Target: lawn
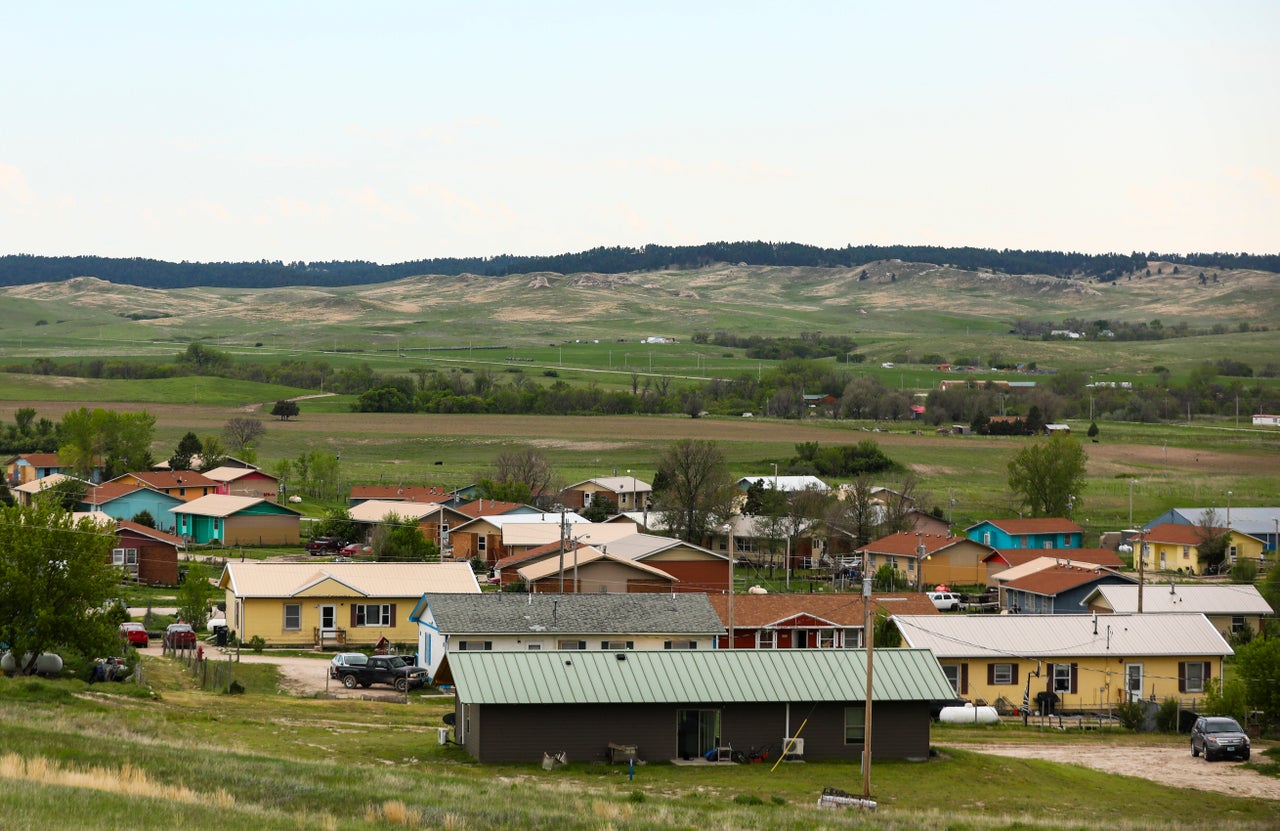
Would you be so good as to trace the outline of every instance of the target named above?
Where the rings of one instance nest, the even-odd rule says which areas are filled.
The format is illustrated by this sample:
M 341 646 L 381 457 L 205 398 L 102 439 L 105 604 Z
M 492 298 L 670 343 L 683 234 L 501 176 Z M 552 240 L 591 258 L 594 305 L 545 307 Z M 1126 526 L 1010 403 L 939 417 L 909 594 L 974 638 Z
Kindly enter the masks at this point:
M 197 690 L 169 658 L 148 658 L 147 673 L 157 697 L 139 696 L 125 685 L 86 685 L 77 681 L 0 679 L 0 716 L 6 724 L 5 750 L 0 759 L 0 815 L 5 829 L 72 827 L 155 829 L 439 828 L 632 829 L 698 828 L 1039 829 L 1194 829 L 1210 822 L 1232 829 L 1273 829 L 1277 803 L 1160 786 L 1139 779 L 1106 775 L 1077 767 L 951 750 L 926 762 L 880 762 L 872 768 L 872 795 L 881 805 L 875 814 L 818 811 L 814 804 L 822 787 L 861 793 L 859 764 L 823 762 L 695 768 L 653 762 L 634 769 L 571 760 L 568 766 L 547 772 L 533 759 L 526 765 L 479 766 L 456 746 L 438 746 L 436 733 L 451 702 L 439 696 L 411 696 L 409 704 L 295 698 L 264 692 L 228 696 Z M 1079 736 L 1078 741 L 1127 741 L 1130 737 Z

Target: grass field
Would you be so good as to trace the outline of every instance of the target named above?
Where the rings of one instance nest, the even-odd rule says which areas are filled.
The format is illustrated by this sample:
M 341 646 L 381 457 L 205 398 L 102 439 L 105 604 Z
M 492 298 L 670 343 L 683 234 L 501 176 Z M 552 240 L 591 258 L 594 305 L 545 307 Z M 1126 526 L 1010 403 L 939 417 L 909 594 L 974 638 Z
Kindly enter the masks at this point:
M 881 806 L 875 814 L 818 811 L 814 804 L 824 785 L 860 793 L 862 779 L 858 763 L 812 762 L 797 764 L 694 768 L 655 763 L 639 766 L 631 779 L 625 767 L 576 762 L 547 773 L 532 759 L 528 765 L 476 765 L 458 747 L 437 745 L 436 730 L 452 702 L 441 696 L 412 696 L 408 705 L 352 700 L 297 699 L 263 692 L 229 696 L 197 690 L 171 659 L 147 658 L 146 674 L 158 697 L 139 696 L 124 685 L 86 685 L 77 681 L 0 679 L 0 716 L 6 725 L 6 742 L 0 758 L 0 812 L 4 828 L 238 829 L 365 828 L 525 829 L 807 828 L 926 829 L 1197 829 L 1212 825 L 1239 831 L 1275 828 L 1276 802 L 1164 787 L 1131 777 L 1111 776 L 1071 766 L 952 750 L 924 763 L 879 762 L 872 768 L 872 795 Z M 947 728 L 947 739 L 985 741 L 1016 737 L 969 728 Z M 1090 735 L 1076 741 L 1133 742 L 1139 737 Z

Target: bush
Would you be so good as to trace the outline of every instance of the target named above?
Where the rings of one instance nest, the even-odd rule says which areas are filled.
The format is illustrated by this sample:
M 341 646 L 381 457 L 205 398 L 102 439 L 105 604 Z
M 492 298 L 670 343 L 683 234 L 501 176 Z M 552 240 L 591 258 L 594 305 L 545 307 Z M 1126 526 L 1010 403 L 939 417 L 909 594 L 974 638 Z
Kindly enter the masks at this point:
M 1178 733 L 1178 723 L 1180 704 L 1177 699 L 1170 697 L 1161 702 L 1155 718 L 1157 730 L 1167 733 Z
M 1133 731 L 1139 730 L 1145 721 L 1146 711 L 1146 705 L 1140 700 L 1133 701 L 1123 701 L 1116 706 L 1115 711 L 1117 717 L 1124 728 Z
M 265 640 L 261 636 L 255 635 L 246 643 L 255 654 L 260 654 L 264 651 L 266 644 Z

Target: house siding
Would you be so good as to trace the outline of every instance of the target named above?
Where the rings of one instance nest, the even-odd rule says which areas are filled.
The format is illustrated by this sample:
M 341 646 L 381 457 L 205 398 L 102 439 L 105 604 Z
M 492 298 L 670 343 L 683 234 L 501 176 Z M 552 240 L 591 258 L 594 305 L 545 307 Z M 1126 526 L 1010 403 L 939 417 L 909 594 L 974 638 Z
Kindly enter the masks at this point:
M 808 719 L 802 735 L 807 759 L 856 759 L 862 754 L 862 744 L 844 743 L 844 707 L 863 705 L 859 702 L 814 704 L 809 702 L 725 704 L 709 702 L 695 704 L 539 705 L 457 705 L 457 722 L 465 726 L 464 747 L 480 762 L 537 762 L 543 754 L 564 751 L 572 762 L 606 762 L 609 743 L 636 746 L 640 759 L 656 761 L 677 758 L 676 712 L 685 709 L 719 710 L 721 714 L 720 745 L 742 750 L 771 743 L 779 751 L 789 728 L 793 734 Z M 929 715 L 927 702 L 877 703 L 873 712 L 873 757 L 880 759 L 924 758 L 929 752 Z
M 239 625 L 242 631 L 236 634 L 244 640 L 257 636 L 273 646 L 313 646 L 316 640 L 316 631 L 320 625 L 320 606 L 335 606 L 335 628 L 345 631 L 345 645 L 350 646 L 373 646 L 384 635 L 393 644 L 414 647 L 418 641 L 417 624 L 408 619 L 418 598 L 384 598 L 300 596 L 292 598 L 249 598 L 241 601 L 242 622 L 232 617 L 233 626 Z M 395 626 L 351 626 L 352 604 L 392 604 Z M 296 630 L 284 630 L 284 607 L 289 604 L 300 605 L 300 627 Z M 229 615 L 237 608 L 235 595 L 229 588 L 225 594 Z

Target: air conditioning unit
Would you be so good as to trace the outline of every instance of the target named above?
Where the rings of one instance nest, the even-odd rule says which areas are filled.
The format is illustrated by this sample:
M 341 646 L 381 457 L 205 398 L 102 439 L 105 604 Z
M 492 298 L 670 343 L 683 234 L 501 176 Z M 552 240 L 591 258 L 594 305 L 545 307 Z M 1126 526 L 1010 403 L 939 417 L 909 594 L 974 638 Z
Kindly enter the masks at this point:
M 785 737 L 782 743 L 783 759 L 797 759 L 804 757 L 804 738 L 798 737 Z

